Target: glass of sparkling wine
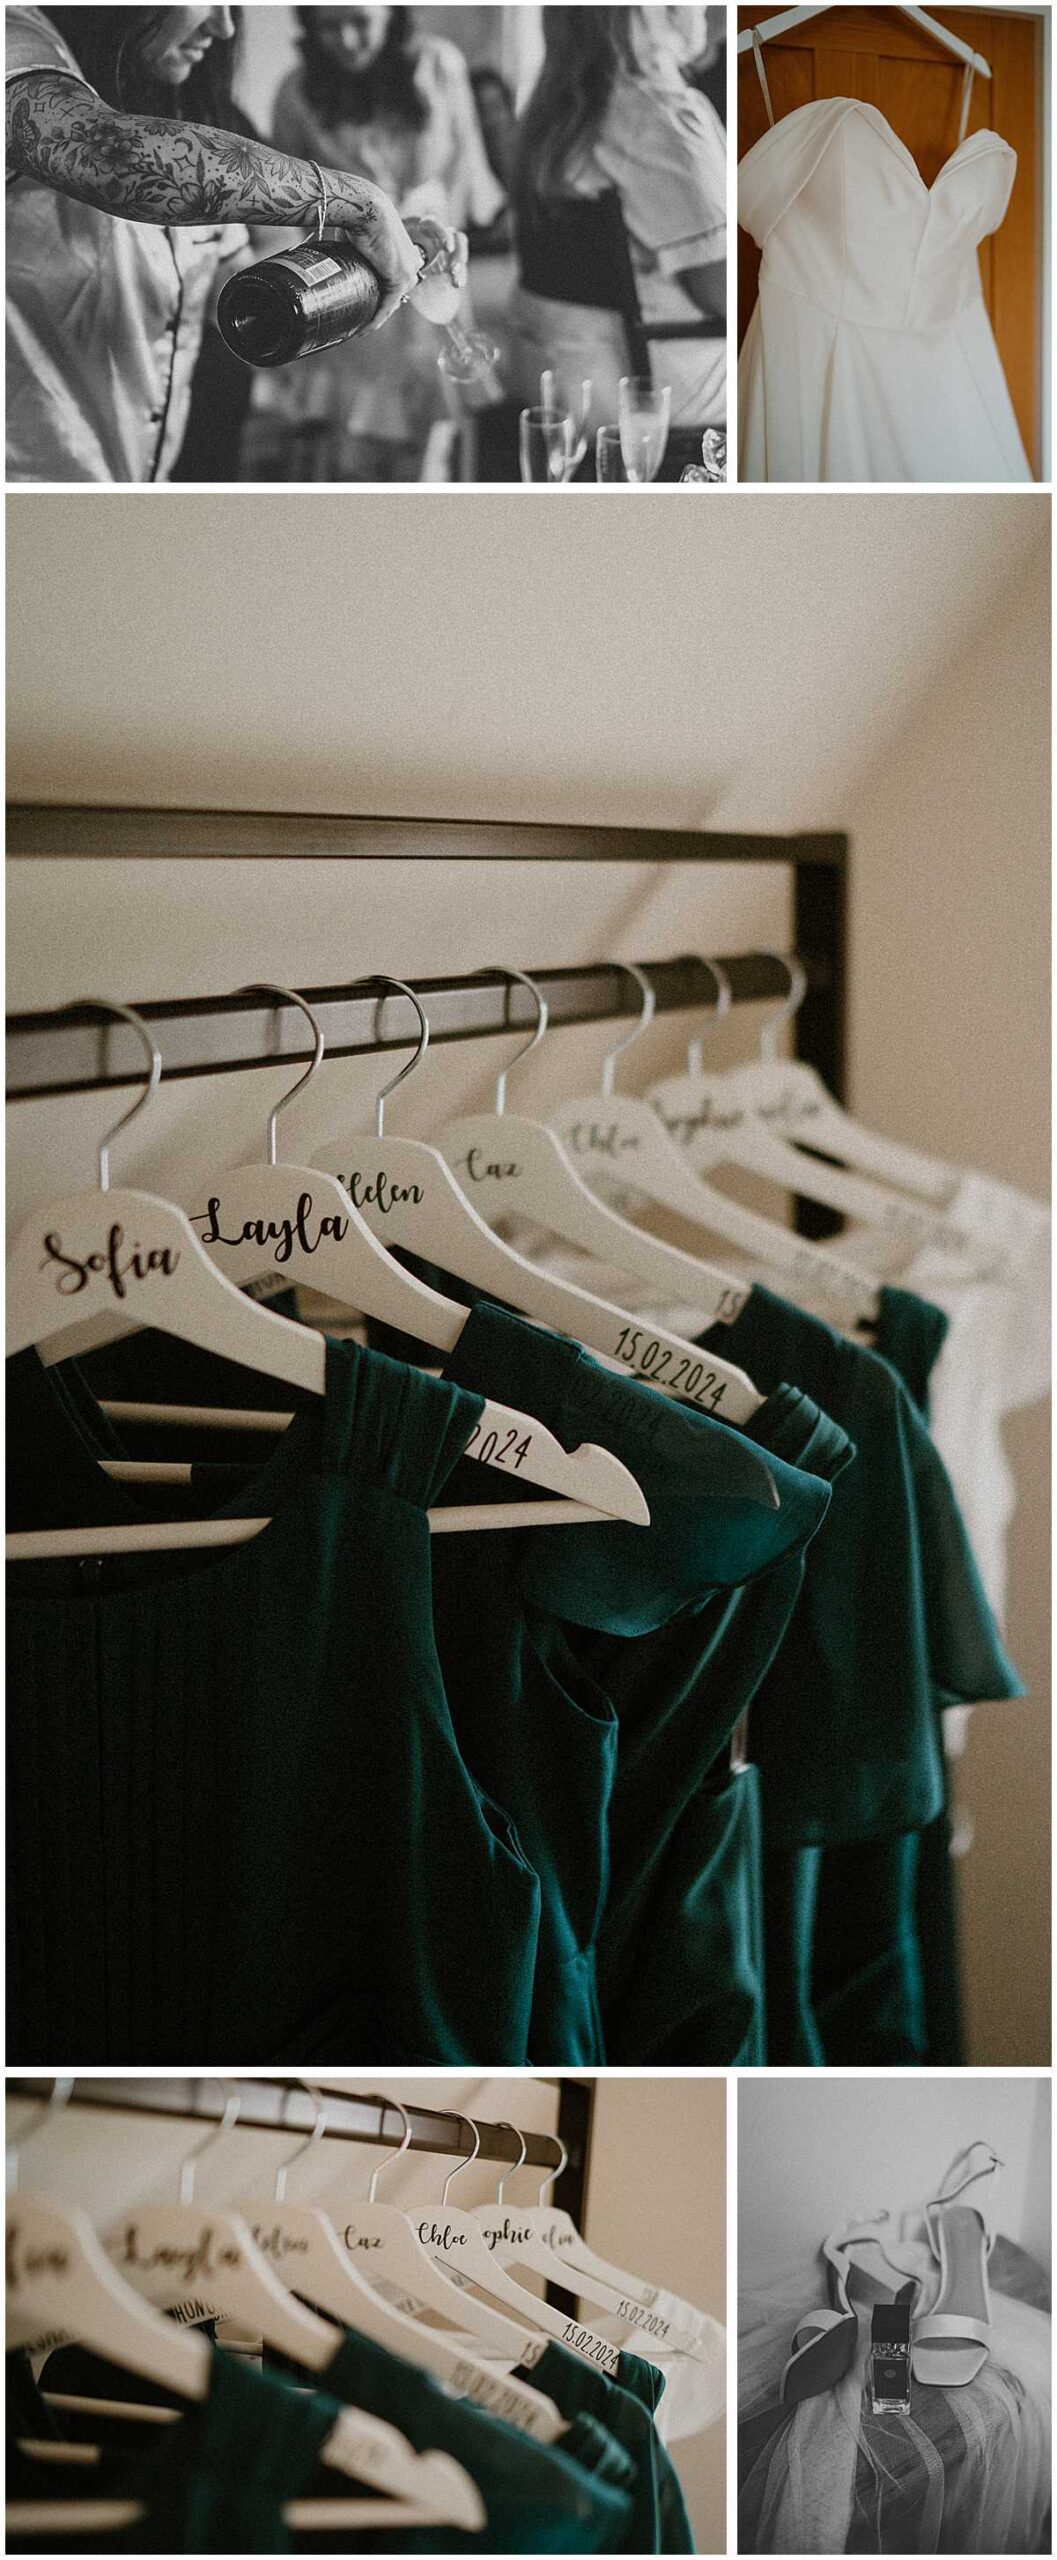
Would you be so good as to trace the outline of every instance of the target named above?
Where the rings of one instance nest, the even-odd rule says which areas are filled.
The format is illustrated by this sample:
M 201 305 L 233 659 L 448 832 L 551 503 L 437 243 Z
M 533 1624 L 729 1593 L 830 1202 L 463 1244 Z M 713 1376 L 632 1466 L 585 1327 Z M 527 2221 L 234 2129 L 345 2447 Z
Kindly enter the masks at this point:
M 628 475 L 623 456 L 620 426 L 611 423 L 598 428 L 596 436 L 596 481 L 602 485 L 627 485 Z
M 619 417 L 622 451 L 629 482 L 641 485 L 652 482 L 659 472 L 667 446 L 671 412 L 671 392 L 669 386 L 655 386 L 651 381 L 635 377 L 622 377 L 619 386 Z
M 451 254 L 443 247 L 423 268 L 411 298 L 421 315 L 443 332 L 444 342 L 437 361 L 440 372 L 453 383 L 468 385 L 481 380 L 499 360 L 499 348 L 482 332 L 466 332 L 457 316 L 462 299 L 462 289 L 453 275 Z
M 532 406 L 521 411 L 519 421 L 519 445 L 521 478 L 524 483 L 543 483 L 553 486 L 563 485 L 571 476 L 576 446 L 576 432 L 573 418 L 567 411 Z
M 593 390 L 593 381 L 547 368 L 540 376 L 540 403 L 543 408 L 569 414 L 573 421 L 574 433 L 574 447 L 571 464 L 570 477 L 578 470 L 586 455 L 588 449 Z

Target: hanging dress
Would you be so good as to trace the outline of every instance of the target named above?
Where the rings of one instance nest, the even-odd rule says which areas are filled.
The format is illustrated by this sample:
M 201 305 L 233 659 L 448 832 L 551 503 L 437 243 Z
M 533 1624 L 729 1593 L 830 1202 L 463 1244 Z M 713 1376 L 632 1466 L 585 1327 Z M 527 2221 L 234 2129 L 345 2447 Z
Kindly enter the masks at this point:
M 1016 154 L 997 134 L 979 130 L 962 142 L 927 188 L 909 151 L 878 108 L 849 98 L 812 100 L 771 126 L 739 163 L 739 222 L 763 250 L 758 297 L 739 362 L 739 477 L 754 482 L 1025 482 L 1030 471 L 981 289 L 977 249 L 1004 220 L 1016 172 Z
M 186 2063 L 236 2050 L 248 2062 L 526 2062 L 541 1890 L 510 1819 L 465 1766 L 452 1726 L 431 1621 L 431 1534 L 426 1516 L 479 1419 L 482 1400 L 351 1344 L 327 1344 L 325 1399 L 302 1408 L 263 1469 L 243 1471 L 215 1513 L 270 1519 L 249 1544 L 213 1553 L 125 1555 L 15 1565 L 8 1574 L 10 2053 L 24 2063 L 71 2051 L 92 2063 Z M 9 1527 L 30 1528 L 173 1516 L 173 1487 L 129 1489 L 100 1471 L 113 1441 L 87 1390 L 28 1351 L 9 1363 Z
M 784 1645 L 758 1692 L 750 1726 L 750 1750 L 760 1769 L 763 1811 L 768 2060 L 799 2063 L 959 2061 L 953 1911 L 947 1860 L 947 1797 L 940 1717 L 944 1707 L 1020 1697 L 1024 1689 L 1000 1642 L 949 1480 L 913 1395 L 888 1361 L 758 1286 L 731 1327 L 722 1328 L 722 1346 L 761 1382 L 792 1373 L 805 1381 L 855 1438 L 859 1460 L 836 1484 L 826 1531 L 807 1556 L 803 1591 Z M 942 1316 L 909 1293 L 889 1292 L 883 1328 L 919 1385 L 943 1340 Z
M 395 2531 L 361 2542 L 343 2537 L 339 2547 L 442 2553 L 463 2549 L 500 2554 L 628 2550 L 635 2476 L 632 2460 L 609 2428 L 588 2414 L 576 2419 L 554 2444 L 539 2444 L 516 2427 L 451 2392 L 428 2373 L 350 2328 L 323 2374 L 295 2376 L 397 2427 L 417 2452 L 444 2451 L 466 2468 L 478 2487 L 486 2509 L 486 2523 L 478 2535 L 436 2525 Z M 337 2538 L 322 2531 L 310 2547 L 331 2550 Z M 532 2379 L 552 2350 L 546 2348 Z M 273 2369 L 294 2370 L 269 2359 Z
M 35 2532 L 8 2533 L 13 2552 L 273 2553 L 295 2548 L 283 2515 L 287 2502 L 318 2492 L 320 2476 L 329 2490 L 337 2475 L 319 2471 L 321 2450 L 341 2416 L 341 2393 L 330 2397 L 316 2389 L 295 2393 L 280 2382 L 218 2349 L 212 2357 L 207 2395 L 171 2425 L 138 2427 L 117 2417 L 118 2402 L 128 2391 L 128 2377 L 96 2358 L 91 2380 L 78 2376 L 82 2389 L 111 2394 L 103 2413 L 61 2432 L 73 2443 L 89 2436 L 101 2447 L 101 2461 L 86 2469 L 58 2467 L 8 2444 L 7 2499 L 55 2502 L 74 2495 L 78 2500 L 134 2502 L 145 2510 L 136 2522 L 107 2531 L 58 2529 L 46 2524 Z M 73 2388 L 51 2358 L 45 2368 L 45 2389 Z M 338 2481 L 338 2494 L 353 2498 L 367 2494 L 350 2478 Z M 52 2419 L 45 2427 L 38 2416 L 33 2435 L 60 2435 Z M 129 2396 L 149 2403 L 152 2391 L 138 2382 Z M 40 2412 L 50 2413 L 50 2405 L 30 2386 Z

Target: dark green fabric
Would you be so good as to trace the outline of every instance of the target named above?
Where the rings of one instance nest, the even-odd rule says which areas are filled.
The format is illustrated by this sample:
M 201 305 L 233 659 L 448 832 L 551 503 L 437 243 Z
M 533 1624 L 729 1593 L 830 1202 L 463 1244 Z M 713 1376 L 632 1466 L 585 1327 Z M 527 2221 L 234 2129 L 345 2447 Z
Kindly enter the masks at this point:
M 570 2419 L 590 2415 L 600 2422 L 626 2450 L 635 2465 L 635 2486 L 624 2549 L 638 2554 L 693 2550 L 695 2546 L 677 2478 L 652 2420 L 666 2385 L 663 2376 L 643 2359 L 620 2352 L 615 2381 L 586 2359 L 550 2342 L 529 2376 Z
M 605 1980 L 615 1987 L 605 2014 L 607 2052 L 611 2062 L 677 2066 L 755 2066 L 765 2063 L 765 1964 L 761 1877 L 762 1846 L 757 1773 L 751 1766 L 734 1770 L 719 1764 L 697 1791 L 674 1828 L 654 1891 L 644 1905 L 645 1936 L 628 1927 L 639 1901 L 633 1896 L 602 1935 Z
M 809 1550 L 801 1598 L 780 1651 L 756 1695 L 751 1728 L 752 1757 L 760 1768 L 765 1839 L 788 1847 L 887 1838 L 930 1824 L 945 1807 L 939 1710 L 943 1705 L 1021 1696 L 1024 1690 L 1001 1645 L 945 1469 L 910 1393 L 886 1361 L 761 1288 L 755 1288 L 733 1324 L 722 1329 L 722 1347 L 767 1392 L 791 1376 L 854 1439 L 859 1459 L 836 1483 L 825 1533 Z M 720 1347 L 717 1329 L 703 1338 L 705 1347 Z
M 879 1314 L 874 1330 L 874 1352 L 886 1359 L 902 1378 L 921 1413 L 928 1418 L 930 1376 L 950 1328 L 948 1315 L 914 1293 L 885 1285 L 880 1288 Z
M 752 1748 L 767 1760 L 767 1716 L 773 1718 L 774 1754 L 764 1804 L 764 1931 L 767 1954 L 767 2053 L 772 2063 L 956 2065 L 963 2061 L 953 1883 L 950 1869 L 940 1706 L 955 1695 L 989 1698 L 1020 1694 L 1020 1685 L 999 1643 L 946 1474 L 925 1429 L 929 1378 L 947 1331 L 946 1317 L 910 1292 L 884 1289 L 874 1354 L 847 1344 L 839 1360 L 828 1328 L 785 1308 L 777 1321 L 767 1292 L 755 1292 L 757 1331 L 742 1354 L 759 1375 L 761 1326 L 773 1329 L 772 1361 L 809 1365 L 842 1419 L 854 1424 L 863 1458 L 877 1450 L 872 1481 L 858 1470 L 837 1489 L 826 1538 L 808 1558 L 804 1596 L 790 1639 L 753 1717 Z M 780 1785 L 779 1753 L 797 1700 L 782 1678 L 798 1664 L 803 1679 L 826 1664 L 835 1714 L 854 1707 L 862 1668 L 877 1737 L 887 1711 L 892 1734 L 904 1733 L 906 1791 L 895 1808 L 904 1821 L 891 1836 L 798 1845 L 788 1839 L 789 1784 Z M 886 1564 L 873 1579 L 854 1572 L 855 1511 L 879 1479 L 895 1489 L 896 1553 L 905 1561 L 905 1581 L 892 1586 Z M 826 1596 L 841 1627 L 834 1563 L 844 1566 L 844 1602 L 850 1634 L 858 1611 L 868 1640 L 865 1655 L 826 1636 Z M 806 1829 L 823 1829 L 821 1790 Z M 798 1325 L 807 1328 L 794 1353 L 790 1335 Z M 900 1615 L 915 1643 L 899 1641 Z
M 9 2058 L 28 2064 L 72 2051 L 91 2063 L 189 2062 L 227 2051 L 256 2063 L 526 2062 L 539 1921 L 540 1885 L 507 1817 L 464 1765 L 453 1729 L 432 1629 L 429 1506 L 442 1487 L 480 1414 L 480 1399 L 353 1345 L 328 1345 L 325 1404 L 303 1410 L 264 1466 L 216 1509 L 272 1518 L 261 1537 L 232 1551 L 14 1566 L 9 1576 L 9 1883 L 13 1950 Z M 28 1353 L 9 1364 L 9 1527 L 171 1515 L 171 1488 L 131 1490 L 101 1475 L 95 1453 L 109 1441 L 83 1388 Z
M 384 2537 L 384 2548 L 433 2552 L 470 2549 L 499 2553 L 623 2550 L 631 2484 L 628 2469 L 600 2427 L 545 2446 L 466 2400 L 456 2399 L 426 2373 L 351 2331 L 321 2378 L 329 2392 L 395 2424 L 418 2451 L 439 2450 L 451 2454 L 474 2477 L 489 2517 L 484 2534 L 468 2536 L 435 2527 Z
M 736 1434 L 609 1372 L 571 1343 L 540 1332 L 485 1302 L 477 1302 L 447 1370 L 465 1386 L 502 1374 L 511 1396 L 531 1410 L 570 1447 L 587 1438 L 600 1440 L 632 1469 L 651 1506 L 650 1530 L 587 1529 L 562 1553 L 557 1531 L 528 1535 L 517 1568 L 521 1587 L 566 1622 L 561 1644 L 612 1703 L 619 1735 L 609 1817 L 611 1881 L 597 1949 L 607 2060 L 640 2063 L 733 2061 L 758 2040 L 758 1930 L 740 1942 L 731 1920 L 750 1922 L 757 1909 L 755 1786 L 716 1812 L 717 1761 L 782 1641 L 801 1588 L 805 1550 L 825 1519 L 832 1483 L 853 1458 L 851 1443 L 808 1398 L 783 1385 L 755 1415 L 748 1434 Z M 765 1451 L 780 1497 L 780 1510 L 745 1519 L 710 1493 L 718 1435 Z
M 280 2382 L 215 2351 L 207 2399 L 174 2424 L 150 2431 L 150 2442 L 139 2458 L 125 2452 L 91 2472 L 87 2495 L 141 2502 L 146 2512 L 133 2526 L 107 2535 L 10 2537 L 11 2548 L 21 2550 L 91 2550 L 163 2553 L 283 2553 L 293 2547 L 283 2514 L 284 2505 L 314 2488 L 321 2450 L 340 2415 L 340 2400 L 315 2391 L 295 2393 Z M 85 2476 L 9 2455 L 8 2498 L 63 2497 L 85 2493 Z M 354 2483 L 343 2481 L 344 2495 L 358 2495 Z

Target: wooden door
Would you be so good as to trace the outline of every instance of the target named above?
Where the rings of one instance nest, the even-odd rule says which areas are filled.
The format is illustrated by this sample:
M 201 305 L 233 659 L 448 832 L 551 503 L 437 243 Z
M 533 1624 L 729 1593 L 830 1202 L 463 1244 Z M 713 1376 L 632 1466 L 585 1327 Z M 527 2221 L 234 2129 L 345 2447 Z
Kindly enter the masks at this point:
M 1017 173 L 1006 221 L 979 251 L 983 290 L 1021 432 L 1036 476 L 1041 472 L 1042 263 L 1041 126 L 1043 95 L 1042 21 L 1014 10 L 944 9 L 931 13 L 990 62 L 993 78 L 973 84 L 968 131 L 991 128 L 1011 144 L 1018 156 Z M 776 121 L 809 100 L 837 96 L 854 96 L 879 108 L 911 151 L 925 183 L 931 185 L 957 143 L 963 79 L 963 65 L 897 7 L 830 7 L 767 44 L 763 52 Z M 767 128 L 767 116 L 752 51 L 738 60 L 738 155 L 742 157 Z M 756 300 L 760 254 L 752 239 L 738 231 L 739 345 Z M 761 10 L 738 9 L 740 32 L 760 21 Z

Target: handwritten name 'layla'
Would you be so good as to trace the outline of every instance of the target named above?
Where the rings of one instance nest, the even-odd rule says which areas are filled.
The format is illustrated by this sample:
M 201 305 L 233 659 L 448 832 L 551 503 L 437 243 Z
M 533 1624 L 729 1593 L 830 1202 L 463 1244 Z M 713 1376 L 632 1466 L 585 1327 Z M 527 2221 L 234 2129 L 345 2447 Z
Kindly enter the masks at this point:
M 104 1248 L 83 1258 L 64 1252 L 61 1237 L 52 1230 L 43 1237 L 45 1257 L 39 1268 L 43 1272 L 53 1265 L 59 1273 L 55 1283 L 58 1293 L 69 1298 L 86 1289 L 94 1278 L 101 1277 L 119 1302 L 128 1298 L 130 1281 L 143 1281 L 154 1274 L 170 1278 L 181 1260 L 179 1247 L 145 1247 L 137 1242 L 128 1247 L 122 1226 L 116 1223 L 109 1230 Z
M 219 1244 L 233 1248 L 249 1243 L 274 1250 L 270 1257 L 277 1266 L 289 1262 L 296 1247 L 310 1257 L 328 1240 L 341 1242 L 349 1231 L 351 1221 L 337 1213 L 326 1214 L 313 1221 L 313 1198 L 309 1191 L 300 1195 L 293 1218 L 246 1220 L 237 1234 L 225 1234 L 220 1223 L 221 1201 L 216 1195 L 209 1199 L 206 1213 L 198 1213 L 192 1222 L 200 1227 L 205 1245 Z

